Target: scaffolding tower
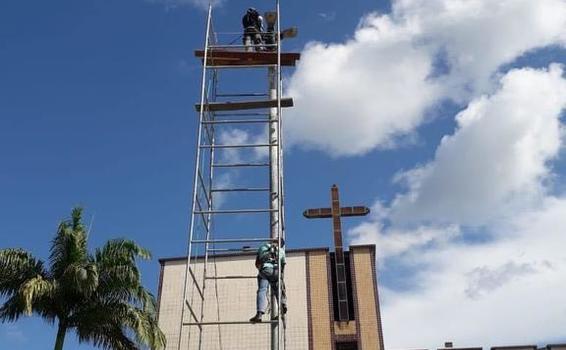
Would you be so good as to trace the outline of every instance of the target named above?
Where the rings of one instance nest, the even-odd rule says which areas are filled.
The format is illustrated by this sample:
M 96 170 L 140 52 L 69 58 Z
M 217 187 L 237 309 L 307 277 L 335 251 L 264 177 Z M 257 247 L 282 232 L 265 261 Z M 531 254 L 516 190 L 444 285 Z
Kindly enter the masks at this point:
M 246 319 L 232 319 L 218 307 L 218 288 L 228 288 L 231 281 L 257 278 L 253 275 L 217 275 L 215 256 L 219 253 L 242 252 L 264 242 L 277 242 L 280 248 L 284 235 L 282 108 L 294 106 L 292 98 L 282 97 L 282 67 L 294 66 L 300 55 L 296 53 L 281 53 L 281 39 L 296 35 L 296 30 L 281 31 L 280 22 L 279 0 L 275 0 L 275 11 L 266 14 L 269 29 L 260 35 L 269 39 L 260 44 L 238 43 L 226 39 L 234 35 L 241 39 L 242 33 L 221 33 L 214 30 L 213 11 L 212 4 L 208 9 L 204 49 L 195 51 L 195 56 L 202 61 L 201 100 L 195 106 L 198 116 L 198 130 L 194 178 L 181 316 L 178 338 L 175 347 L 179 350 L 188 348 L 201 350 L 205 348 L 205 334 L 214 327 L 215 349 L 231 348 L 222 342 L 222 327 L 233 325 L 269 328 L 271 350 L 285 350 L 285 321 L 282 317 L 277 300 L 281 300 L 281 273 L 278 274 L 279 282 L 278 298 L 271 296 L 269 320 L 253 324 Z M 249 71 L 258 71 L 268 83 L 256 84 L 265 87 L 263 91 L 240 91 L 244 85 L 241 79 L 230 79 L 228 72 L 236 71 L 254 77 Z M 254 200 L 247 198 L 225 199 L 231 195 L 244 196 L 249 195 L 261 196 Z M 244 179 L 256 182 L 251 185 L 240 185 L 234 183 Z M 264 141 L 255 136 L 264 134 Z M 237 175 L 246 170 L 246 177 Z M 216 290 L 210 294 L 210 285 Z M 216 301 L 206 300 L 216 296 Z M 256 134 L 251 131 L 255 126 Z

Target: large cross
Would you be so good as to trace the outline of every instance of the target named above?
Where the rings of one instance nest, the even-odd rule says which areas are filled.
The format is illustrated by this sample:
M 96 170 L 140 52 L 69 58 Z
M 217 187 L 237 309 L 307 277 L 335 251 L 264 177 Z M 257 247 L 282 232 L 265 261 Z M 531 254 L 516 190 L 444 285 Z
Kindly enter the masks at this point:
M 331 189 L 331 208 L 324 208 L 308 209 L 303 212 L 304 217 L 309 219 L 322 218 L 333 218 L 333 228 L 335 248 L 336 287 L 338 298 L 338 307 L 339 321 L 349 321 L 349 310 L 346 280 L 346 276 L 342 238 L 341 217 L 358 216 L 364 216 L 371 212 L 369 208 L 364 206 L 340 207 L 338 186 L 333 185 Z

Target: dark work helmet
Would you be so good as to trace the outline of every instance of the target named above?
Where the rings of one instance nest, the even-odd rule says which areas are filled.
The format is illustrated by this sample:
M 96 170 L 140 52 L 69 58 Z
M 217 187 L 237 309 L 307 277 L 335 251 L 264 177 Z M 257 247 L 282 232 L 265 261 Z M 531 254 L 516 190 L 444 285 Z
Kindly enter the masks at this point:
M 253 13 L 257 13 L 257 10 L 255 8 L 251 7 L 249 9 L 248 7 L 247 13 L 251 14 Z

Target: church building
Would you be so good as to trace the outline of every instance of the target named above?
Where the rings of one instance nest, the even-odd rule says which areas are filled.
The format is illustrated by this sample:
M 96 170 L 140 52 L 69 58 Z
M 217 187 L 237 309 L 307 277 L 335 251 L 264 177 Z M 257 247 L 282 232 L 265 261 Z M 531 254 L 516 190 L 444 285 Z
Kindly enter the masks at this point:
M 285 337 L 286 349 L 302 350 L 306 349 L 327 350 L 384 349 L 379 304 L 378 284 L 375 263 L 376 249 L 374 245 L 350 246 L 344 254 L 347 300 L 342 302 L 339 297 L 339 285 L 336 274 L 336 254 L 328 248 L 291 249 L 286 252 L 285 282 L 288 305 L 288 310 L 285 320 Z M 211 324 L 190 325 L 193 316 L 185 312 L 185 320 L 181 321 L 186 261 L 185 257 L 160 259 L 161 268 L 158 293 L 159 325 L 166 335 L 168 343 L 167 349 L 177 349 L 180 335 L 183 349 L 198 348 L 198 326 L 203 327 L 201 349 L 268 349 L 270 345 L 270 323 L 253 324 L 246 321 L 255 314 L 257 284 L 254 251 L 231 254 L 217 254 L 209 258 L 207 265 L 207 275 L 213 274 L 215 278 L 207 281 L 204 291 L 199 289 L 191 292 L 205 294 L 206 304 L 203 309 L 204 321 Z M 198 268 L 205 268 L 202 260 L 196 264 L 194 275 L 203 274 Z M 189 278 L 188 289 L 192 286 Z M 186 326 L 180 327 L 183 322 Z

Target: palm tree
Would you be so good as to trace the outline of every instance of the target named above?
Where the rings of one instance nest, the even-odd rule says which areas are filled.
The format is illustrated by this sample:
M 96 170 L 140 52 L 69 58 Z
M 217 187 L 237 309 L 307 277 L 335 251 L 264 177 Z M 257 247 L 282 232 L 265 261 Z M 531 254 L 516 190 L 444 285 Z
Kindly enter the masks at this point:
M 123 239 L 110 240 L 93 254 L 89 253 L 87 247 L 87 233 L 82 221 L 82 209 L 77 207 L 72 210 L 71 218 L 60 223 L 50 250 L 49 269 L 46 269 L 45 264 L 22 249 L 0 249 L 0 296 L 4 301 L 0 308 L 0 320 L 3 322 L 16 320 L 23 315 L 37 314 L 52 324 L 57 322 L 58 328 L 54 350 L 62 350 L 67 331 L 74 330 L 80 342 L 89 342 L 106 349 L 117 349 L 121 350 L 138 349 L 143 345 L 157 350 L 165 347 L 165 337 L 157 325 L 155 297 L 141 285 L 140 273 L 136 264 L 136 258 L 149 259 L 150 253 L 132 241 Z

